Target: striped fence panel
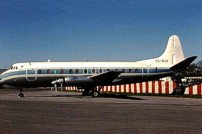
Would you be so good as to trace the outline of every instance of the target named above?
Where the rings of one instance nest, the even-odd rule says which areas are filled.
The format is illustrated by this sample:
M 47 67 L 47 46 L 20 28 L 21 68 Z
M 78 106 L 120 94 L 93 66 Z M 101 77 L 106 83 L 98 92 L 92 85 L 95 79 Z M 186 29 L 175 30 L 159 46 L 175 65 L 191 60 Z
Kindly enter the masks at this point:
M 143 94 L 171 94 L 176 86 L 176 84 L 172 81 L 148 81 L 150 82 L 145 82 L 132 84 L 118 85 L 108 86 L 104 86 L 101 91 L 104 92 L 109 92 L 122 93 L 126 93 Z M 187 95 L 202 95 L 202 84 L 200 84 L 186 88 L 185 93 Z M 74 91 L 78 89 L 75 87 L 66 87 L 66 90 L 70 91 Z

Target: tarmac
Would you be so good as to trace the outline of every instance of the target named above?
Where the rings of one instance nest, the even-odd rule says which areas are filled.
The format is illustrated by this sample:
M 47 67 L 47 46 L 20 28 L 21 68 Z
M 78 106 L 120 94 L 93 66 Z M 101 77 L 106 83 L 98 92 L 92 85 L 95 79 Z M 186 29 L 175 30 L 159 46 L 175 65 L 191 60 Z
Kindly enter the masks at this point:
M 57 96 L 55 93 L 48 90 L 40 89 L 30 89 L 24 90 L 25 98 L 17 98 L 18 91 L 14 89 L 0 89 L 0 134 L 43 134 L 47 133 L 52 134 L 60 133 L 71 134 L 87 134 L 92 133 L 99 134 L 108 133 L 121 134 L 125 133 L 142 134 L 146 133 L 147 134 L 172 134 L 170 133 L 179 134 L 197 134 L 202 132 L 202 99 L 177 97 L 138 96 L 114 95 L 103 95 L 100 97 L 81 96 L 81 92 L 58 92 Z

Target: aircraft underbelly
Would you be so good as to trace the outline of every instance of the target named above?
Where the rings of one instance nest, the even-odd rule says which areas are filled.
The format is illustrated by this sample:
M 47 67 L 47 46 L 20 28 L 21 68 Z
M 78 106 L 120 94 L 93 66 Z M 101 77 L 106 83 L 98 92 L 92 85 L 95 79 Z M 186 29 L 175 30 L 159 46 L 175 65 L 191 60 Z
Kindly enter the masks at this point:
M 28 81 L 26 77 L 15 77 L 17 78 L 12 78 L 7 80 L 3 82 L 4 85 L 8 85 L 16 87 L 49 87 L 54 86 L 50 83 L 57 78 L 53 77 L 55 78 L 47 77 L 37 77 L 37 79 L 30 80 L 32 79 L 29 79 Z
M 74 77 L 68 76 L 47 76 L 39 77 L 41 76 L 33 77 L 34 78 L 30 77 L 29 78 L 28 80 L 26 76 L 17 76 L 7 80 L 2 83 L 5 85 L 7 85 L 19 87 L 50 87 L 55 86 L 51 83 L 54 81 L 59 79 L 68 78 L 66 82 L 65 80 L 63 83 L 63 86 L 76 86 L 80 87 L 91 86 L 98 86 L 117 85 L 126 84 L 135 83 L 153 80 L 156 80 L 163 77 L 168 75 L 168 73 L 159 73 L 159 74 L 152 75 L 154 74 L 120 74 L 117 78 L 108 80 L 110 79 L 107 77 L 103 77 L 100 79 L 88 79 L 87 77 L 81 76 L 77 76 L 77 78 L 75 79 L 71 79 Z
M 153 75 L 155 74 L 151 75 L 153 74 L 147 74 L 131 75 L 124 75 L 120 76 L 117 80 L 120 80 L 114 83 L 115 84 L 122 84 L 135 83 L 148 81 L 157 80 L 164 77 L 168 76 L 168 75 L 172 73 L 169 72 L 167 73 L 160 73 Z

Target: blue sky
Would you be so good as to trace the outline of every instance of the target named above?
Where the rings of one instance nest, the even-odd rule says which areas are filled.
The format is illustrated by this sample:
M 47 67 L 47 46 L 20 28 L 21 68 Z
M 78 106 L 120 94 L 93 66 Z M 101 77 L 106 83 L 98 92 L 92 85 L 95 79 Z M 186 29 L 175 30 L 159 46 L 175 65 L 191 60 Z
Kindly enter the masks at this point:
M 120 0 L 0 0 L 0 68 L 8 67 L 12 64 L 17 62 L 38 61 L 46 61 L 50 59 L 53 61 L 104 61 L 132 61 L 150 58 L 159 56 L 164 51 L 169 36 L 176 33 L 180 38 L 186 56 L 198 55 L 198 61 L 202 59 L 202 4 L 201 0 Z

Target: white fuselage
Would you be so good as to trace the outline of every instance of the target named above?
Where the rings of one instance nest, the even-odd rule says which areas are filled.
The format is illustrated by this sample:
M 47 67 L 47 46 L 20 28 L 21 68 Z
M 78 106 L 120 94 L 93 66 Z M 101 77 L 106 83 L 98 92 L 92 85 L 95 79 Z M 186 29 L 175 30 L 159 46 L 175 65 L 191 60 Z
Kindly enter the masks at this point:
M 137 82 L 139 82 L 144 81 L 148 79 L 152 79 L 151 75 L 155 75 L 154 79 L 158 79 L 155 77 L 161 77 L 168 73 L 170 73 L 170 71 L 168 67 L 162 67 L 154 66 L 151 64 L 143 64 L 146 62 L 138 62 L 39 62 L 17 63 L 13 65 L 12 66 L 12 67 L 1 75 L 1 81 L 2 83 L 7 85 L 27 87 L 44 86 L 54 86 L 50 84 L 53 80 L 69 77 L 88 77 L 97 75 L 110 71 L 122 71 L 118 77 L 117 79 L 121 79 L 121 80 L 118 84 Z M 71 83 L 68 85 L 71 85 L 78 86 Z M 158 65 L 158 63 L 155 64 Z

